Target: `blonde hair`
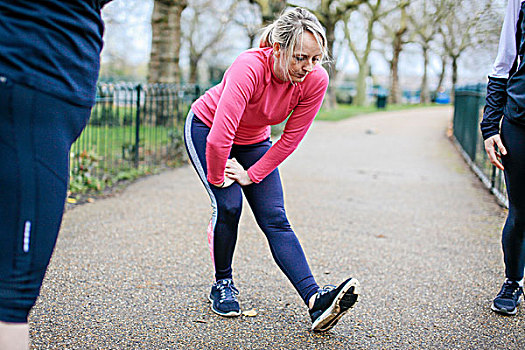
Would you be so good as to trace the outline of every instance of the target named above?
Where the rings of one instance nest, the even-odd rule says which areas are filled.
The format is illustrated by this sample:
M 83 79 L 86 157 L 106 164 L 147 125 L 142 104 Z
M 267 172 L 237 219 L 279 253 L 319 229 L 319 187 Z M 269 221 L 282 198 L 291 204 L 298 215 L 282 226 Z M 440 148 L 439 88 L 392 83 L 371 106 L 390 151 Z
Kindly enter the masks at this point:
M 291 61 L 299 39 L 305 31 L 311 32 L 315 38 L 322 53 L 321 63 L 328 62 L 328 54 L 326 34 L 324 29 L 317 18 L 310 12 L 303 8 L 298 7 L 286 11 L 281 14 L 278 19 L 263 29 L 263 33 L 260 42 L 259 47 L 273 47 L 274 43 L 279 43 L 284 58 L 282 61 L 287 67 Z M 291 80 L 289 73 L 287 73 L 287 78 Z

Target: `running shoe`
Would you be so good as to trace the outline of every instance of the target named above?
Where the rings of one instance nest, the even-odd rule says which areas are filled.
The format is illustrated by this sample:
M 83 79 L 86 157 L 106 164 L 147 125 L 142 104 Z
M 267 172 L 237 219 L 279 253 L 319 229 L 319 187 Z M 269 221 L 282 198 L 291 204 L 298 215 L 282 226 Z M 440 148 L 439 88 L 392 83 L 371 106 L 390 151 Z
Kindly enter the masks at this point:
M 240 293 L 235 286 L 232 279 L 222 279 L 215 282 L 212 287 L 210 292 L 209 299 L 211 302 L 211 309 L 216 313 L 222 316 L 230 317 L 239 316 L 241 313 L 239 304 L 236 297 Z
M 507 279 L 504 283 L 499 293 L 492 303 L 491 309 L 496 312 L 505 315 L 515 315 L 517 312 L 517 306 L 519 306 L 521 302 L 520 299 L 523 293 L 523 289 L 522 288 L 517 281 Z
M 312 330 L 318 332 L 325 332 L 335 326 L 339 320 L 357 301 L 359 289 L 359 282 L 353 278 L 349 278 L 337 287 L 332 285 L 326 286 L 319 290 L 315 299 L 313 307 L 309 311 L 312 322 Z

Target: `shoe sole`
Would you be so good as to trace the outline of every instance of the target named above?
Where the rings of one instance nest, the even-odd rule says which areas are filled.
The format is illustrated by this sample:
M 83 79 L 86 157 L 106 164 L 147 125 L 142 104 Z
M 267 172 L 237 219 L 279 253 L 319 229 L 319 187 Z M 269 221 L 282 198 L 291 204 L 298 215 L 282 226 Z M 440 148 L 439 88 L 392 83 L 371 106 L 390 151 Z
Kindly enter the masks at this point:
M 312 331 L 317 332 L 325 332 L 334 327 L 342 316 L 357 302 L 360 284 L 356 279 L 351 278 L 345 285 L 334 299 L 330 307 L 318 317 L 312 325 Z
M 500 309 L 494 306 L 496 305 L 492 304 L 491 307 L 492 310 L 497 313 L 503 315 L 508 316 L 512 316 L 516 314 L 517 312 L 517 307 L 510 311 L 509 311 L 506 309 Z M 517 306 L 519 306 L 521 302 L 518 301 Z
M 215 313 L 221 316 L 228 317 L 236 317 L 241 315 L 241 311 L 239 310 L 238 312 L 234 311 L 231 311 L 227 313 L 221 312 L 220 310 L 216 310 L 213 305 L 214 305 L 213 302 L 214 301 L 211 297 L 211 295 L 208 295 L 208 299 L 211 303 L 211 310 Z

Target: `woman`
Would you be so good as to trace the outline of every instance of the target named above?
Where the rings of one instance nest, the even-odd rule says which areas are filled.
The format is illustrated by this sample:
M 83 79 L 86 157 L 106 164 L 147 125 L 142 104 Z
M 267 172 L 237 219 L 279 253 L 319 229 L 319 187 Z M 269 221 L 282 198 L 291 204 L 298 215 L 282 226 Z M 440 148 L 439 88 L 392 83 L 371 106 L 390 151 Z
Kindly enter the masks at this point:
M 294 151 L 309 128 L 322 103 L 328 84 L 328 75 L 320 64 L 326 56 L 326 39 L 324 31 L 316 18 L 305 9 L 297 8 L 286 12 L 264 31 L 259 49 L 248 50 L 239 56 L 225 74 L 221 83 L 208 91 L 194 103 L 186 121 L 185 140 L 190 158 L 196 170 L 211 198 L 213 213 L 208 229 L 208 240 L 215 269 L 215 280 L 209 296 L 212 310 L 221 316 L 239 316 L 240 308 L 236 296 L 239 292 L 232 281 L 232 259 L 236 241 L 242 203 L 242 190 L 252 209 L 258 224 L 266 235 L 275 261 L 291 282 L 310 310 L 313 331 L 326 331 L 334 326 L 340 318 L 357 300 L 358 280 L 350 278 L 336 288 L 332 286 L 320 289 L 313 277 L 299 242 L 291 228 L 285 213 L 281 181 L 277 166 Z M 281 138 L 272 147 L 270 139 L 270 126 L 283 122 L 289 116 Z
M 490 160 L 493 164 L 504 171 L 505 179 L 509 202 L 508 216 L 502 232 L 502 244 L 505 266 L 505 280 L 501 289 L 491 307 L 495 312 L 506 315 L 515 315 L 523 292 L 523 282 L 525 262 L 525 109 L 525 66 L 523 56 L 525 49 L 525 23 L 523 19 L 525 12 L 525 4 L 523 0 L 509 0 L 500 40 L 498 54 L 489 78 L 487 89 L 486 102 L 481 128 L 485 148 Z

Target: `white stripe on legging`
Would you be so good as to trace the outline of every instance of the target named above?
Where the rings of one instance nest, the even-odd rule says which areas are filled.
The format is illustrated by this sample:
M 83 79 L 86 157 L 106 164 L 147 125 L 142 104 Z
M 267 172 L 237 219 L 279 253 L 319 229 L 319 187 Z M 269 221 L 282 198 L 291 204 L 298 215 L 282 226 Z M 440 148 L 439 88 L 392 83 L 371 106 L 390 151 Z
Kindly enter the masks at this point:
M 207 231 L 207 235 L 209 247 L 210 254 L 212 262 L 215 267 L 214 254 L 213 244 L 214 238 L 214 230 L 216 225 L 217 217 L 217 204 L 216 199 L 207 180 L 205 172 L 197 154 L 193 141 L 191 133 L 191 128 L 193 120 L 194 114 L 191 108 L 186 119 L 185 128 L 185 142 L 188 149 L 189 157 L 190 157 L 195 168 L 211 199 L 212 211 L 212 216 L 209 223 Z

